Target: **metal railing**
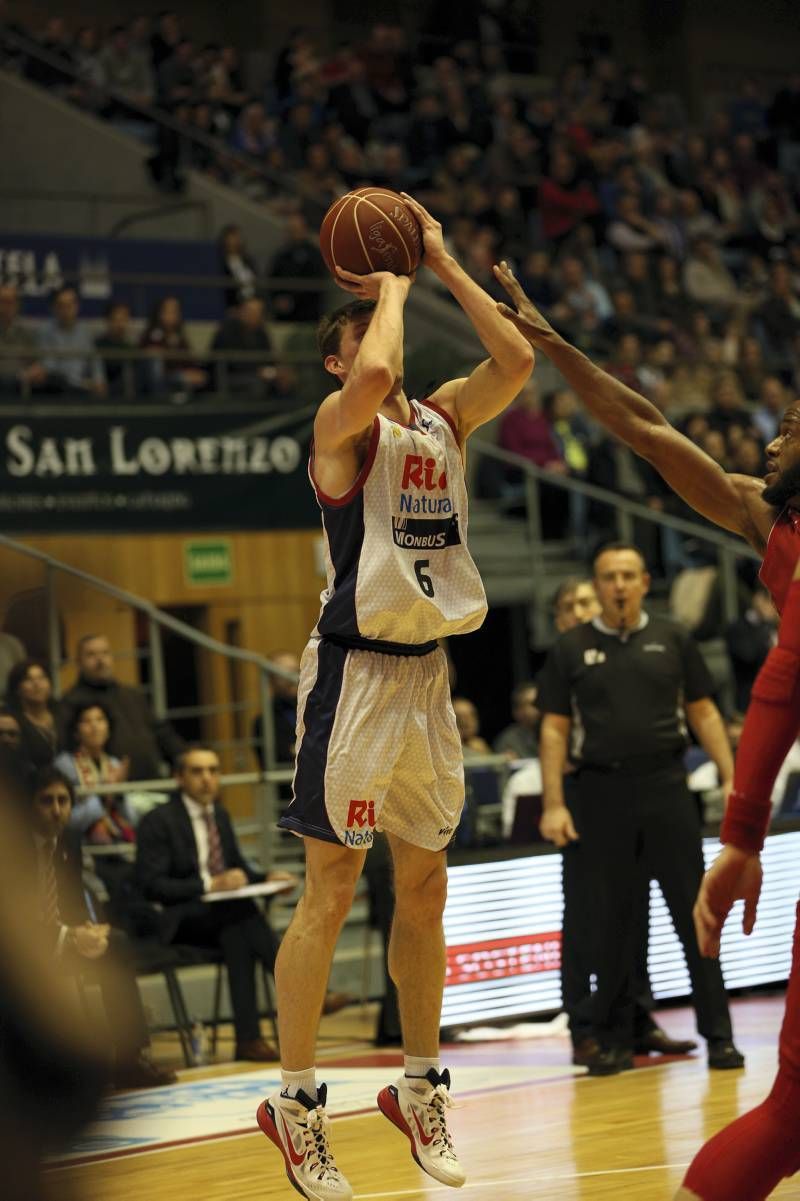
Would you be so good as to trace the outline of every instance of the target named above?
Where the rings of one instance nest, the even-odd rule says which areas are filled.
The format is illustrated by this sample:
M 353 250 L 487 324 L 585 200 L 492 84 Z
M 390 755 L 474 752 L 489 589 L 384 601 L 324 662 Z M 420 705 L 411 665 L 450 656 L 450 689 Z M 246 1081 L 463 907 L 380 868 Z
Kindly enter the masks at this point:
M 558 475 L 536 465 L 528 459 L 477 438 L 473 443 L 473 451 L 522 472 L 526 523 L 532 565 L 541 560 L 543 550 L 546 544 L 543 537 L 540 487 L 544 485 L 600 502 L 610 508 L 614 515 L 617 539 L 626 542 L 634 542 L 634 521 L 644 521 L 662 530 L 667 529 L 705 543 L 714 550 L 720 582 L 722 611 L 725 623 L 734 621 L 738 616 L 736 573 L 736 559 L 747 559 L 760 562 L 760 556 L 745 543 L 727 534 L 686 519 L 654 510 L 640 502 L 576 478 Z
M 48 659 L 55 699 L 59 696 L 62 660 L 60 621 L 56 583 L 58 575 L 68 576 L 117 601 L 142 615 L 147 620 L 150 672 L 150 699 L 155 718 L 169 718 L 161 632 L 168 629 L 203 650 L 255 668 L 258 676 L 258 709 L 262 723 L 261 751 L 265 768 L 260 771 L 228 773 L 221 777 L 222 785 L 253 785 L 255 794 L 254 821 L 242 831 L 259 835 L 261 859 L 266 869 L 272 861 L 274 851 L 273 834 L 278 808 L 277 785 L 291 778 L 291 771 L 278 765 L 270 684 L 271 676 L 294 681 L 297 675 L 282 668 L 262 655 L 219 641 L 158 608 L 148 600 L 57 559 L 37 549 L 0 534 L 0 547 L 44 565 Z M 103 785 L 102 792 L 165 791 L 164 778 Z

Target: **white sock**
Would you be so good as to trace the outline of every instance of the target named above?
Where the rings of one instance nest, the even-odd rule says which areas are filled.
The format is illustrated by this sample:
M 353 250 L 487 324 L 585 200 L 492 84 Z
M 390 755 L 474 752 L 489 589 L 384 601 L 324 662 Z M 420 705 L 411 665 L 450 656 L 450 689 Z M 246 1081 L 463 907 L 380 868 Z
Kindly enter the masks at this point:
M 408 1078 L 425 1078 L 428 1072 L 432 1069 L 438 1074 L 440 1074 L 440 1058 L 429 1058 L 417 1057 L 404 1055 L 404 1075 Z
M 281 1078 L 282 1082 L 281 1095 L 294 1099 L 301 1090 L 308 1095 L 311 1099 L 316 1100 L 318 1095 L 317 1088 L 315 1067 L 313 1066 L 302 1071 L 292 1072 L 281 1070 Z

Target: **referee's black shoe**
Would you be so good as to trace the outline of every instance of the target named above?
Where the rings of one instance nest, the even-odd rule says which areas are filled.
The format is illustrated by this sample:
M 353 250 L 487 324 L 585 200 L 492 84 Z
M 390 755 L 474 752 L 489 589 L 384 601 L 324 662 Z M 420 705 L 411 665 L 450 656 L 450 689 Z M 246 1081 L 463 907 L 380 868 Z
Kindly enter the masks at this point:
M 609 1076 L 633 1069 L 633 1055 L 631 1050 L 623 1048 L 605 1048 L 599 1047 L 597 1052 L 586 1060 L 589 1076 Z
M 708 1040 L 708 1068 L 719 1070 L 731 1070 L 744 1068 L 745 1059 L 741 1052 L 737 1049 L 732 1041 L 723 1039 Z
M 634 1041 L 634 1054 L 643 1055 L 655 1054 L 666 1055 L 685 1055 L 698 1048 L 697 1041 L 672 1039 L 667 1032 L 655 1024 L 654 1026 L 641 1034 Z

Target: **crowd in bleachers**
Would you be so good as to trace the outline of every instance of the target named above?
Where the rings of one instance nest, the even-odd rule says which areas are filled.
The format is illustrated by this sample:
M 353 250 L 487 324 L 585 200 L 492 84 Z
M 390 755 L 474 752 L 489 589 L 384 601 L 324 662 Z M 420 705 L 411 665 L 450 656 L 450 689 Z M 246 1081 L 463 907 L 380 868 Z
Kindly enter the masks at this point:
M 296 280 L 320 281 L 324 274 L 322 258 L 309 233 L 305 217 L 299 211 L 288 216 L 286 241 L 268 263 L 260 267 L 245 245 L 239 227 L 227 225 L 219 236 L 219 275 L 226 316 L 205 341 L 184 321 L 179 294 L 161 295 L 147 314 L 133 312 L 128 300 L 110 300 L 101 329 L 82 318 L 78 288 L 65 284 L 52 294 L 50 320 L 30 321 L 24 317 L 24 296 L 12 278 L 0 284 L 0 398 L 26 393 L 54 396 L 116 397 L 151 396 L 184 400 L 203 392 L 230 392 L 235 396 L 291 405 L 298 392 L 297 372 L 288 363 L 280 362 L 269 328 L 271 322 L 313 323 L 321 316 L 321 290 L 298 290 L 292 286 Z M 202 360 L 207 351 L 216 357 L 209 362 Z

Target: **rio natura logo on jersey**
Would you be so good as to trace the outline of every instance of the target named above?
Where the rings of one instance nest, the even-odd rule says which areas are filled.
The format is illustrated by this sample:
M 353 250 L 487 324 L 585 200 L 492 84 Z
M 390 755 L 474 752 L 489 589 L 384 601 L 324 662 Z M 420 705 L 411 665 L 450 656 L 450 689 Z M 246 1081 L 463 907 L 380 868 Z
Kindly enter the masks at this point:
M 374 808 L 375 804 L 374 800 L 350 800 L 348 808 L 346 827 L 344 834 L 344 844 L 348 846 L 369 848 L 372 844 L 374 839 L 373 831 L 376 821 Z

